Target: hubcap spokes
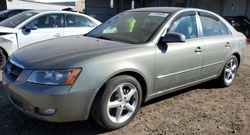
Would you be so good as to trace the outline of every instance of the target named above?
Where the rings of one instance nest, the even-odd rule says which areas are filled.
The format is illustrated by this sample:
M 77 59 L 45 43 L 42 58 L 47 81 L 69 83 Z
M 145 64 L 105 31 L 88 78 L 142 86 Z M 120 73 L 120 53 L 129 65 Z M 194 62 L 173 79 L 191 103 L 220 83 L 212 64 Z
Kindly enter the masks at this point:
M 228 62 L 228 63 L 225 70 L 224 77 L 225 82 L 228 84 L 232 83 L 232 82 L 234 79 L 236 74 L 237 68 L 237 64 L 236 60 L 232 59 Z
M 110 120 L 115 123 L 121 123 L 129 119 L 133 114 L 138 104 L 138 95 L 136 87 L 133 84 L 129 83 L 123 83 L 121 84 L 115 88 L 110 97 L 107 105 L 107 113 Z
M 4 62 L 2 54 L 0 54 L 0 66 L 3 65 L 3 60 Z

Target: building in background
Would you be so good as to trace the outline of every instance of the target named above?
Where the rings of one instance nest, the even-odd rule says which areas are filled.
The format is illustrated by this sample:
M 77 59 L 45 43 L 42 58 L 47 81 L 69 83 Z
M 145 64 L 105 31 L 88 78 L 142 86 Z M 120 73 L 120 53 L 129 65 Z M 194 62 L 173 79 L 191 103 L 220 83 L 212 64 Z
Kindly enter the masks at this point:
M 67 8 L 71 8 L 77 11 L 85 13 L 101 21 L 105 21 L 112 16 L 126 10 L 135 8 L 146 7 L 172 6 L 175 7 L 193 7 L 197 8 L 206 9 L 217 13 L 223 16 L 240 16 L 238 15 L 250 17 L 250 0 L 6 0 L 8 9 L 18 8 L 35 9 L 59 10 Z M 0 11 L 2 7 L 5 10 L 4 0 L 0 0 L 4 4 L 0 3 Z
M 67 8 L 71 8 L 77 11 L 83 11 L 85 7 L 85 0 L 6 0 L 7 2 L 7 8 L 10 9 L 18 9 L 22 8 L 31 9 L 51 10 L 59 10 Z
M 5 0 L 0 0 L 0 11 L 7 9 L 6 2 Z
M 197 8 L 206 9 L 217 13 L 223 16 L 235 16 L 239 15 L 246 16 L 250 17 L 250 9 L 247 7 L 250 7 L 250 0 L 85 0 L 86 8 L 85 10 L 86 14 L 90 15 L 102 21 L 103 21 L 118 13 L 132 8 L 149 7 L 167 6 L 182 7 L 193 7 Z
M 85 0 L 76 0 L 75 3 L 75 9 L 74 7 L 75 11 L 81 12 L 84 12 L 85 10 Z

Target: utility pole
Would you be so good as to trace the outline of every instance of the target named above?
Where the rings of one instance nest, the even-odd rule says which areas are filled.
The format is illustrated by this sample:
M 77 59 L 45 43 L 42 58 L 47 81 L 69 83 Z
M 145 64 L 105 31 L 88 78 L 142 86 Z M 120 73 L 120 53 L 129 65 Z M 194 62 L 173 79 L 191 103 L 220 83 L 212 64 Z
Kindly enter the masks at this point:
M 249 12 L 249 8 L 247 8 L 245 10 L 245 16 L 248 16 L 249 18 L 250 14 L 248 14 Z M 250 6 L 250 0 L 247 0 L 246 5 L 246 7 L 248 7 L 249 4 Z
M 0 0 L 0 11 L 8 9 L 7 8 L 6 0 Z
M 224 7 L 224 0 L 220 0 L 220 9 L 219 14 L 222 15 L 223 15 Z
M 189 7 L 191 6 L 190 1 L 191 0 L 187 0 L 186 2 L 186 6 Z
M 133 0 L 131 2 L 131 9 L 134 9 L 135 7 L 135 1 Z
M 155 0 L 155 5 L 158 7 L 162 6 L 161 5 L 161 0 Z

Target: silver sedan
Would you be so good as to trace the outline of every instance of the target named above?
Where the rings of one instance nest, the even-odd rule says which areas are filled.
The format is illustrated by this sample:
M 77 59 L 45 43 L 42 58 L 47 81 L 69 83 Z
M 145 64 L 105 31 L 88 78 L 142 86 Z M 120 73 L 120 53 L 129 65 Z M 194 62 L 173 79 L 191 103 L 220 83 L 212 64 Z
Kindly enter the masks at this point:
M 86 35 L 71 36 L 37 43 L 18 50 L 11 56 L 4 68 L 3 77 L 3 83 L 12 104 L 25 113 L 36 118 L 48 121 L 61 122 L 85 120 L 90 117 L 98 124 L 107 129 L 115 129 L 123 127 L 131 121 L 138 111 L 142 102 L 145 102 L 156 97 L 211 80 L 216 79 L 219 85 L 224 86 L 228 86 L 232 84 L 236 76 L 237 70 L 243 59 L 243 51 L 246 44 L 246 38 L 243 34 L 238 32 L 217 14 L 205 10 L 184 8 L 167 8 L 145 8 L 126 11 L 113 17 Z

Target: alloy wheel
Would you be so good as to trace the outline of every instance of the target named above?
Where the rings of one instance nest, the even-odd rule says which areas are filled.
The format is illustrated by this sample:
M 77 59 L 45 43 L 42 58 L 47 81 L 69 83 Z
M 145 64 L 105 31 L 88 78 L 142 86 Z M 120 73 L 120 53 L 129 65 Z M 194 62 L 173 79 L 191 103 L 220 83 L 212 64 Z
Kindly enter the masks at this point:
M 237 70 L 238 66 L 237 60 L 233 58 L 233 59 L 230 60 L 227 65 L 225 69 L 224 76 L 224 80 L 227 84 L 231 84 L 233 81 L 236 75 Z
M 6 62 L 6 58 L 3 52 L 2 51 L 1 49 L 0 52 L 0 68 L 1 70 L 4 66 Z
M 132 84 L 130 83 L 123 83 L 121 84 L 120 84 L 114 89 L 109 98 L 107 105 L 107 111 L 108 117 L 112 122 L 117 123 L 122 123 L 128 120 L 134 113 L 138 105 L 139 97 L 137 88 Z

